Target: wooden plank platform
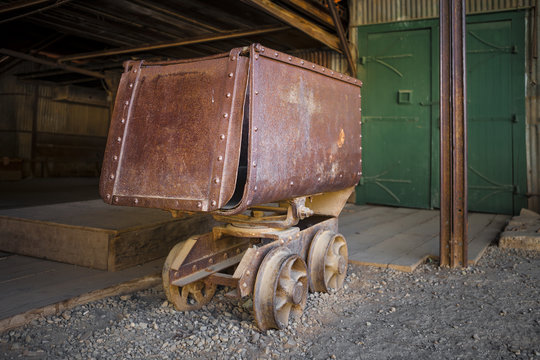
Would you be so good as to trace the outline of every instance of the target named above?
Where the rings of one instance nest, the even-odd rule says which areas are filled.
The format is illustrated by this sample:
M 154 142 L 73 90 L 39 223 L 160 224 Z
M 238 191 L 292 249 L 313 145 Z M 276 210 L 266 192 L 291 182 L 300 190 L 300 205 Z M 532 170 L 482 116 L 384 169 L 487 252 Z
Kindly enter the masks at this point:
M 348 204 L 341 214 L 339 221 L 339 230 L 347 239 L 349 250 L 349 263 L 361 265 L 368 265 L 410 272 L 429 258 L 438 258 L 439 246 L 439 211 L 434 210 L 409 209 L 378 206 L 357 206 Z M 469 265 L 475 264 L 479 259 L 489 244 L 496 239 L 510 217 L 505 215 L 472 213 L 469 216 Z
M 193 235 L 210 231 L 215 222 L 210 216 L 191 216 L 184 219 L 175 219 L 167 212 L 161 210 L 111 206 L 104 203 L 100 200 L 90 200 L 57 204 L 0 210 L 0 251 L 42 258 L 109 271 L 115 271 L 147 262 L 165 256 L 174 244 Z
M 111 272 L 30 257 L 10 254 L 0 253 L 0 332 L 25 324 L 40 317 L 60 313 L 72 307 L 109 296 L 124 294 L 157 285 L 161 282 L 161 270 L 164 259 L 158 259 L 139 266 L 115 272 Z

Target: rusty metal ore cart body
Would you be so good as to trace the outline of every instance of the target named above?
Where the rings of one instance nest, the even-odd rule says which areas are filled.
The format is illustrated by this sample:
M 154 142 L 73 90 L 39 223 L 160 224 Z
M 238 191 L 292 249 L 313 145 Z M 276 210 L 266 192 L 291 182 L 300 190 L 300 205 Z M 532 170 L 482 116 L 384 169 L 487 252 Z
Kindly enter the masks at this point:
M 204 58 L 164 62 L 131 61 L 126 63 L 119 87 L 111 123 L 100 185 L 100 195 L 108 204 L 159 208 L 178 213 L 211 212 L 217 220 L 228 224 L 178 243 L 170 252 L 163 269 L 163 282 L 167 298 L 180 310 L 198 309 L 210 301 L 218 284 L 234 288 L 228 295 L 240 297 L 252 295 L 256 322 L 261 329 L 281 328 L 287 325 L 290 317 L 300 315 L 305 305 L 308 290 L 321 291 L 342 287 L 347 267 L 347 246 L 344 237 L 337 232 L 337 217 L 361 176 L 361 81 L 292 56 L 255 44 L 249 47 L 233 49 L 228 53 Z

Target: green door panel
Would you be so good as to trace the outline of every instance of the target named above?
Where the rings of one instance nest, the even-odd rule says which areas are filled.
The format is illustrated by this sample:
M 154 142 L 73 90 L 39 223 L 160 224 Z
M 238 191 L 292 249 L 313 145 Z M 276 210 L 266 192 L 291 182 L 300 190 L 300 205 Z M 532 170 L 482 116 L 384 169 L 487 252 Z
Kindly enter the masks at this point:
M 419 104 L 431 101 L 430 46 L 430 29 L 365 34 L 366 50 L 362 59 L 365 77 L 362 100 L 363 136 L 363 181 L 357 192 L 358 201 L 382 204 L 416 207 L 429 207 L 430 197 L 429 191 L 430 183 L 430 108 Z
M 514 50 L 511 34 L 512 22 L 508 20 L 483 23 L 467 24 L 467 81 L 468 145 L 468 202 L 470 211 L 490 212 L 511 214 L 513 210 L 513 137 L 513 115 L 512 98 L 509 92 L 512 82 L 511 64 Z
M 362 113 L 363 121 L 363 178 L 357 189 L 357 202 L 425 208 L 439 207 L 439 139 L 438 66 L 439 32 L 437 19 L 358 27 L 359 59 L 359 78 L 364 81 Z M 523 11 L 467 16 L 467 43 L 468 189 L 469 211 L 513 214 L 526 206 L 525 114 L 525 16 Z

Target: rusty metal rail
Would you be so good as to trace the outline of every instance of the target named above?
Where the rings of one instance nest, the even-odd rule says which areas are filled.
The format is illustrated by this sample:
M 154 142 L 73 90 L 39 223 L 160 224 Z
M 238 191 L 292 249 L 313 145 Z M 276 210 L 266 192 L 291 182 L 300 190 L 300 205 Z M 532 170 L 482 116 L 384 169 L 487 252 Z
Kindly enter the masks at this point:
M 457 267 L 466 267 L 468 262 L 467 247 L 467 230 L 468 226 L 467 217 L 467 143 L 465 49 L 465 0 L 440 0 L 440 10 L 440 182 L 440 264 L 444 266 Z

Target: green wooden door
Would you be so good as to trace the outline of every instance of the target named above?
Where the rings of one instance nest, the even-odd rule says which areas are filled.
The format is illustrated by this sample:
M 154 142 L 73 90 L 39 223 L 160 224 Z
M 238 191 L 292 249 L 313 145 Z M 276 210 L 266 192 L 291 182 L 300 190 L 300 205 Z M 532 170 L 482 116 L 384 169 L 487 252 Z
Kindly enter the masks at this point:
M 359 28 L 359 76 L 365 83 L 363 91 L 363 129 L 364 181 L 357 188 L 358 203 L 371 203 L 424 208 L 439 207 L 438 47 L 438 20 L 394 24 L 377 25 Z M 526 205 L 525 191 L 526 187 L 524 69 L 525 33 L 523 11 L 470 16 L 467 19 L 467 77 L 469 211 L 513 214 Z M 393 95 L 400 90 L 411 90 L 410 104 L 399 104 L 400 94 Z
M 431 102 L 432 83 L 431 78 L 431 28 L 402 31 L 394 31 L 375 33 L 362 33 L 359 39 L 361 59 L 360 78 L 364 80 L 362 103 L 363 137 L 363 178 L 361 184 L 357 189 L 357 200 L 362 203 L 368 202 L 372 203 L 425 208 L 430 206 L 430 181 L 431 119 L 430 107 L 424 105 Z
M 519 201 L 519 184 L 514 182 L 514 159 L 514 143 L 514 132 L 521 131 L 518 121 L 525 121 L 523 114 L 524 100 L 519 93 L 513 93 L 513 83 L 517 81 L 524 87 L 524 72 L 513 73 L 512 62 L 523 60 L 523 42 L 512 38 L 512 20 L 507 20 L 467 24 L 467 70 L 468 154 L 469 210 L 474 211 L 511 214 L 525 204 L 513 204 Z M 523 101 L 521 106 L 514 106 L 517 99 Z

